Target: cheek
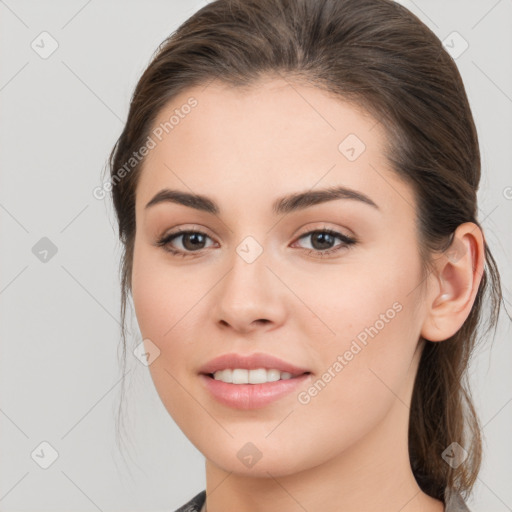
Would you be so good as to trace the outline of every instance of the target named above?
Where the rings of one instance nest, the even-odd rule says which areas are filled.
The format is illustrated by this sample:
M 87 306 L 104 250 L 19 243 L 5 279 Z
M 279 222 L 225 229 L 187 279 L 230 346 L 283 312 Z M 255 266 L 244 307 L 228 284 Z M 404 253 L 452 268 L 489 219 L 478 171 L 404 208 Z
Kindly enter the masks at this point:
M 420 324 L 413 301 L 413 294 L 407 295 L 411 288 L 407 286 L 392 286 L 377 288 L 374 284 L 372 294 L 367 297 L 348 297 L 343 314 L 339 313 L 335 328 L 337 335 L 328 352 L 328 357 L 324 364 L 326 372 L 336 374 L 316 406 L 323 410 L 340 410 L 350 411 L 355 414 L 353 426 L 370 425 L 382 417 L 397 398 L 407 404 L 408 396 L 404 393 L 414 370 L 411 364 L 418 344 Z M 331 378 L 324 373 L 320 376 L 322 381 Z
M 190 369 L 186 363 L 193 360 L 197 349 L 184 332 L 187 322 L 193 321 L 194 311 L 193 305 L 197 300 L 197 291 L 188 287 L 178 275 L 150 249 L 140 248 L 134 252 L 132 280 L 132 293 L 135 312 L 140 331 L 143 339 L 149 339 L 161 352 L 148 367 L 156 390 L 168 412 L 184 432 L 190 430 L 187 418 L 196 416 L 201 413 L 195 409 L 195 403 L 187 392 Z M 155 349 L 146 343 L 146 351 Z
M 137 320 L 143 337 L 152 339 L 157 345 L 174 334 L 180 319 L 192 308 L 195 296 L 193 283 L 188 283 L 179 275 L 178 270 L 173 270 L 165 261 L 155 248 L 142 246 L 138 248 L 137 243 L 134 251 L 132 281 L 132 294 Z
M 392 334 L 410 313 L 411 302 L 418 299 L 411 293 L 417 274 L 416 269 L 394 268 L 392 264 L 385 268 L 385 263 L 380 259 L 380 264 L 372 266 L 372 262 L 362 262 L 357 265 L 341 265 L 334 271 L 332 267 L 319 270 L 307 278 L 299 274 L 288 276 L 288 281 L 294 283 L 294 290 L 307 308 L 303 310 L 305 314 L 295 316 L 293 321 L 303 321 L 301 327 L 312 336 L 326 342 L 328 346 L 333 344 L 341 348 L 356 337 L 362 342 L 370 339 L 378 331 L 379 338 L 396 339 L 396 333 Z M 407 313 L 400 312 L 407 309 Z
M 312 350 L 321 356 L 320 372 L 330 370 L 337 375 L 331 388 L 340 387 L 329 400 L 346 399 L 351 403 L 351 397 L 363 397 L 365 391 L 371 394 L 386 386 L 378 379 L 397 387 L 407 374 L 418 341 L 421 328 L 421 318 L 417 306 L 419 287 L 415 289 L 421 280 L 420 262 L 412 247 L 409 257 L 404 257 L 404 252 L 390 250 L 377 259 L 362 260 L 356 265 L 343 265 L 335 272 L 330 269 L 325 269 L 325 279 L 320 272 L 316 280 L 308 280 L 307 286 L 297 292 L 313 311 L 317 312 L 323 327 L 322 336 L 309 336 Z M 312 334 L 312 322 L 303 322 L 300 329 Z M 339 356 L 343 357 L 342 370 L 332 368 Z
M 153 248 L 142 246 L 134 251 L 132 282 L 132 295 L 138 325 L 143 339 L 149 339 L 159 349 L 160 354 L 149 367 L 159 393 L 164 389 L 166 394 L 179 393 L 179 385 L 172 379 L 171 375 L 181 382 L 184 378 L 188 378 L 194 362 L 197 358 L 198 345 L 202 340 L 197 336 L 205 320 L 198 317 L 202 312 L 200 302 L 208 289 L 208 276 L 200 276 L 177 266 L 171 266 L 165 257 Z
M 418 334 L 412 304 L 405 297 L 407 292 L 400 294 L 398 290 L 378 290 L 373 286 L 373 294 L 368 297 L 341 294 L 338 298 L 339 310 L 330 312 L 324 319 L 337 333 L 321 346 L 312 347 L 321 355 L 321 364 L 316 365 L 318 370 L 310 387 L 303 390 L 300 396 L 296 419 L 300 417 L 309 422 L 311 435 L 316 431 L 318 435 L 340 440 L 336 447 L 342 449 L 362 438 L 384 419 L 398 399 L 408 404 L 407 387 L 413 370 L 411 364 L 417 344 Z M 403 406 L 403 414 L 408 414 L 408 408 Z

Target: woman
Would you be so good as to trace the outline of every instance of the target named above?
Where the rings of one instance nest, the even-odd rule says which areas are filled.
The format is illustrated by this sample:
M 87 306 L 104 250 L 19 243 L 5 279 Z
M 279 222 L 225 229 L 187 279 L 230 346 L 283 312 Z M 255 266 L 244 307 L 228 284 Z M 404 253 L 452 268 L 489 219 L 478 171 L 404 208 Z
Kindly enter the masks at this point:
M 162 44 L 135 88 L 125 128 L 110 157 L 111 188 L 124 250 L 122 265 L 122 316 L 130 293 L 144 343 L 143 353 L 162 402 L 173 419 L 206 459 L 206 488 L 183 507 L 181 511 L 380 511 L 423 512 L 469 510 L 464 502 L 476 479 L 482 458 L 479 424 L 467 387 L 466 370 L 477 336 L 477 325 L 485 291 L 490 289 L 491 325 L 496 324 L 502 299 L 499 274 L 477 218 L 477 192 L 480 176 L 480 157 L 476 130 L 461 77 L 438 38 L 410 11 L 389 0 L 216 0 L 197 12 Z

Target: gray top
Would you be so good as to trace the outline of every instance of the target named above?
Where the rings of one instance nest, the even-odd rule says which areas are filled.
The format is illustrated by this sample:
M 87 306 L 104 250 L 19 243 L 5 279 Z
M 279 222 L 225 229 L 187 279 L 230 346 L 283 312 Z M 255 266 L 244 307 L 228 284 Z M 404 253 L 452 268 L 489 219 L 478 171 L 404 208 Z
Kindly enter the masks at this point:
M 450 492 L 449 487 L 445 491 L 446 499 L 444 512 L 471 512 L 464 501 L 460 494 L 456 492 Z M 206 500 L 206 490 L 202 490 L 187 503 L 174 512 L 203 512 L 203 506 Z

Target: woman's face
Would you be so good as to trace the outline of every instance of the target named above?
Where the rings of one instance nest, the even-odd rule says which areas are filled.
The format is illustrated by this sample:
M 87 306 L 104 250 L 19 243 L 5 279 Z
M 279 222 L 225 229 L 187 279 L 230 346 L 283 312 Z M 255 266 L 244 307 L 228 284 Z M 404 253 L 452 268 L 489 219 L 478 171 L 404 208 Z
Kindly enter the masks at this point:
M 387 433 L 406 440 L 409 400 L 419 355 L 416 350 L 425 315 L 412 190 L 392 173 L 383 155 L 384 127 L 357 109 L 315 88 L 269 79 L 251 90 L 244 91 L 213 84 L 188 90 L 174 99 L 158 117 L 136 193 L 136 231 L 132 279 L 132 292 L 137 318 L 149 357 L 151 375 L 164 406 L 191 442 L 211 461 L 228 471 L 258 475 L 283 475 L 319 465 L 367 440 L 390 413 L 401 418 L 400 431 Z M 210 390 L 211 384 L 220 389 L 221 383 L 199 373 L 211 359 L 226 354 L 268 354 L 309 372 L 295 381 L 286 394 L 269 401 L 242 399 L 248 384 L 224 384 L 224 388 L 242 386 L 229 403 L 217 399 Z M 172 199 L 149 202 L 164 189 L 181 192 Z M 324 190 L 339 187 L 352 190 L 354 195 L 325 196 Z M 209 199 L 204 209 L 184 195 L 190 194 Z M 178 229 L 200 233 L 171 237 Z M 259 384 L 259 390 L 275 388 L 277 384 Z M 303 199 L 281 199 L 306 193 Z M 167 246 L 156 243 L 167 238 Z

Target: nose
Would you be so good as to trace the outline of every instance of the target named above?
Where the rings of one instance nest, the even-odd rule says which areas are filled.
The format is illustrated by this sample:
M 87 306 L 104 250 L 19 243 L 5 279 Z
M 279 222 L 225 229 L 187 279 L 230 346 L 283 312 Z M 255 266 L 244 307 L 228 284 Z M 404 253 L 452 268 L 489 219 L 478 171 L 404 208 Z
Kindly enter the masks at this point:
M 230 260 L 230 268 L 216 288 L 216 292 L 213 296 L 214 303 L 213 314 L 218 325 L 225 329 L 229 327 L 240 333 L 247 333 L 257 329 L 272 330 L 284 322 L 286 314 L 286 288 L 277 276 L 278 272 L 264 252 L 251 263 L 235 252 Z

